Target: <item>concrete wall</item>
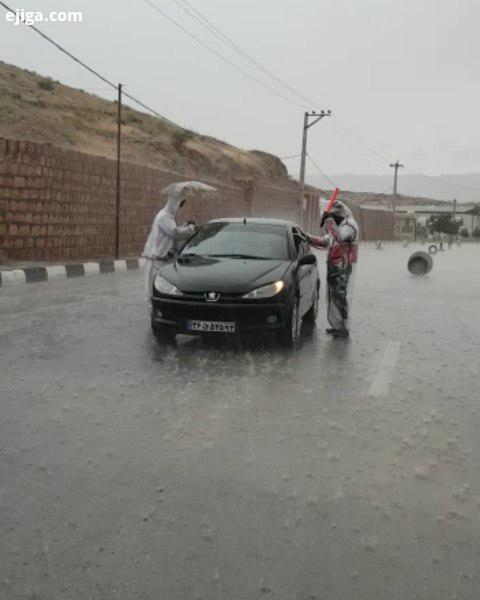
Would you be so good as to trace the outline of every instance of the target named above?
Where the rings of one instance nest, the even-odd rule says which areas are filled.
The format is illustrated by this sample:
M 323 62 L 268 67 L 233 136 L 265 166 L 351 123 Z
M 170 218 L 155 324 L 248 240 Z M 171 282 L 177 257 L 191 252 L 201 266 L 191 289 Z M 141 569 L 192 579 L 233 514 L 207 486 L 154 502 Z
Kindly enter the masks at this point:
M 395 229 L 394 231 L 395 239 L 412 241 L 415 240 L 416 234 L 416 217 L 411 215 L 406 214 L 396 213 L 395 216 Z
M 115 234 L 116 164 L 113 160 L 62 149 L 46 144 L 0 139 L 0 246 L 7 258 L 14 260 L 58 261 L 110 257 L 114 254 Z M 296 184 L 282 181 L 278 186 L 251 181 L 216 181 L 201 179 L 218 187 L 221 193 L 217 199 L 198 200 L 190 205 L 183 216 L 193 218 L 198 222 L 225 216 L 266 216 L 297 220 L 298 188 Z M 159 191 L 171 182 L 189 178 L 183 174 L 161 171 L 125 162 L 122 166 L 122 197 L 120 217 L 120 252 L 121 256 L 140 255 L 154 216 L 164 203 Z M 306 213 L 313 220 L 306 223 L 304 227 L 313 232 L 317 231 L 318 216 L 314 210 L 318 200 L 310 193 Z
M 466 227 L 470 235 L 478 228 L 480 228 L 480 215 L 472 214 L 459 214 L 457 218 L 461 218 L 463 221 L 463 225 L 460 227 L 462 228 Z

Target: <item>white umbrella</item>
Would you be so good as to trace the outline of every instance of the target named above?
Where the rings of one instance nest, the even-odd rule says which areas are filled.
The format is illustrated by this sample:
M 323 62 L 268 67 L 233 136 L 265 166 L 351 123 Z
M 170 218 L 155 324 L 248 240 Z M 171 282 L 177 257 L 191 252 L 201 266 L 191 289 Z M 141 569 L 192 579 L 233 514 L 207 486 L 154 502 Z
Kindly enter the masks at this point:
M 162 194 L 174 195 L 176 196 L 183 192 L 187 190 L 197 191 L 212 192 L 216 192 L 217 188 L 207 184 L 197 181 L 186 181 L 180 182 L 172 183 L 162 190 Z

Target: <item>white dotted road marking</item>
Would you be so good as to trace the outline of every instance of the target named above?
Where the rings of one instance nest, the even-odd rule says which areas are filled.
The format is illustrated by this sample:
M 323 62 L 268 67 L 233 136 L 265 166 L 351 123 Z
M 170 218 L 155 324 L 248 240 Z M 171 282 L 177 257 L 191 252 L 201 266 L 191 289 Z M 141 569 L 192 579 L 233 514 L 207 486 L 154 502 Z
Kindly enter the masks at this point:
M 374 375 L 368 392 L 370 396 L 378 397 L 387 395 L 389 391 L 394 372 L 397 362 L 401 346 L 400 342 L 389 341 L 376 371 Z

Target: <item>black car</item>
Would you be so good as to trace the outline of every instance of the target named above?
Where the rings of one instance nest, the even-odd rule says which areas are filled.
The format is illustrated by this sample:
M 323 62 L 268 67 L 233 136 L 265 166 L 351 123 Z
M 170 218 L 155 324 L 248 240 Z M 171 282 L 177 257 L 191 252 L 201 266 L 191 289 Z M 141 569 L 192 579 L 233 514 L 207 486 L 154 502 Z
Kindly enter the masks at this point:
M 211 221 L 200 227 L 174 259 L 163 265 L 153 282 L 152 299 L 152 329 L 157 338 L 170 341 L 177 333 L 190 334 L 208 334 L 217 333 L 261 336 L 265 333 L 274 333 L 289 347 L 297 342 L 302 320 L 316 321 L 320 284 L 315 257 L 311 252 L 307 237 L 297 225 L 287 221 L 262 218 L 230 218 Z

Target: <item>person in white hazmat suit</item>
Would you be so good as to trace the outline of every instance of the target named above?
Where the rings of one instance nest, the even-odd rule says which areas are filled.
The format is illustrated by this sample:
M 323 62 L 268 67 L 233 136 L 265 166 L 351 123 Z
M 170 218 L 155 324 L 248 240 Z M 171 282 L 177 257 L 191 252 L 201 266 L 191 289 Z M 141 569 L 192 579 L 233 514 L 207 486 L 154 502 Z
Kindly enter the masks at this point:
M 188 239 L 195 231 L 195 225 L 192 221 L 184 225 L 177 225 L 177 214 L 186 201 L 188 191 L 185 189 L 175 189 L 169 193 L 165 207 L 158 212 L 153 222 L 151 231 L 147 240 L 142 256 L 146 259 L 145 272 L 145 291 L 147 300 L 151 297 L 154 278 L 163 264 L 177 253 L 179 241 Z

